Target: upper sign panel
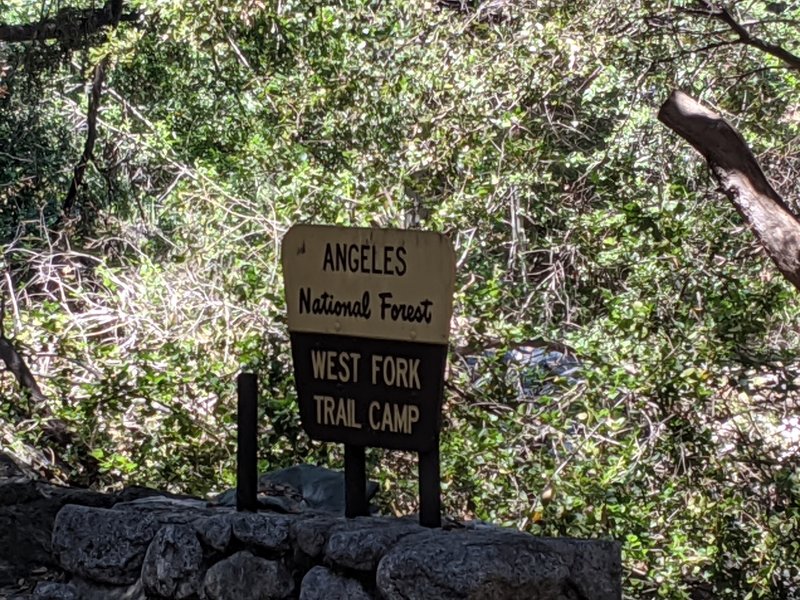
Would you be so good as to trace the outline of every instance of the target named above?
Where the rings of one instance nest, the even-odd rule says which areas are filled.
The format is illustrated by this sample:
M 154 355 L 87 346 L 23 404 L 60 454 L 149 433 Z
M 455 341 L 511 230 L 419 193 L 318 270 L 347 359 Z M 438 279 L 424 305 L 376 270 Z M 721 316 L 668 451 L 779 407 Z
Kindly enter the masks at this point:
M 296 225 L 284 236 L 282 252 L 289 330 L 297 332 L 310 332 L 442 344 L 448 342 L 455 274 L 455 259 L 451 244 L 444 235 L 432 232 L 304 225 Z

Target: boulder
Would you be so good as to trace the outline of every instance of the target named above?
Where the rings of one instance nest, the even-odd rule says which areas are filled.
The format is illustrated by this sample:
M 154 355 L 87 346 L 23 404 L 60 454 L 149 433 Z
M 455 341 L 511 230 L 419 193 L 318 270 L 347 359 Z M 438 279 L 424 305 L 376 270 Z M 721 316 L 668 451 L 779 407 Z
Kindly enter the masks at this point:
M 192 527 L 187 525 L 166 525 L 159 530 L 147 550 L 141 572 L 141 578 L 144 589 L 149 594 L 179 600 L 190 598 L 198 592 L 202 578 L 203 556 L 202 548 Z
M 356 580 L 339 575 L 322 566 L 316 566 L 307 572 L 302 581 L 299 600 L 374 600 L 374 596 L 366 592 L 361 583 Z
M 205 597 L 209 600 L 278 600 L 290 597 L 294 589 L 294 582 L 288 569 L 280 562 L 257 557 L 247 551 L 240 551 L 212 566 L 206 574 L 203 586 Z
M 85 507 L 67 504 L 57 515 L 52 540 L 53 551 L 64 569 L 98 582 L 119 585 L 129 585 L 137 582 L 147 548 L 160 527 L 159 522 L 149 514 L 136 512 Z
M 308 508 L 315 510 L 322 510 L 344 515 L 345 508 L 345 493 L 344 472 L 307 464 L 301 464 L 264 474 L 260 477 L 259 481 L 261 485 L 268 482 L 286 484 L 298 490 Z M 379 488 L 377 482 L 368 481 L 366 494 L 368 499 L 373 498 Z
M 343 472 L 309 464 L 301 464 L 260 475 L 258 483 L 258 499 L 261 507 L 288 513 L 295 513 L 305 509 L 324 511 L 344 515 L 345 509 L 345 489 Z M 236 506 L 236 489 L 230 489 L 216 497 L 216 503 L 225 506 Z M 367 498 L 372 499 L 378 490 L 378 483 L 370 480 L 367 485 Z
M 130 585 L 116 586 L 106 585 L 93 582 L 76 577 L 69 583 L 42 582 L 37 585 L 30 600 L 147 600 L 140 581 Z
M 227 548 L 230 542 L 232 535 L 232 519 L 229 512 L 194 521 L 194 527 L 196 532 L 203 544 L 214 550 L 221 552 Z
M 46 582 L 39 582 L 34 590 L 32 600 L 80 600 L 77 588 L 73 585 L 68 583 Z
M 95 492 L 63 487 L 18 476 L 9 478 L 0 478 L 0 526 L 3 542 L 0 546 L 0 585 L 12 584 L 25 577 L 35 568 L 57 568 L 58 564 L 52 553 L 51 540 L 55 517 L 63 506 L 70 503 L 92 506 L 110 507 L 114 498 Z M 5 471 L 10 471 L 10 467 L 6 466 Z
M 412 538 L 404 539 L 388 551 L 378 565 L 376 580 L 381 597 L 387 600 L 404 600 L 410 598 L 436 598 L 440 600 L 471 598 L 486 600 L 572 600 L 576 599 L 617 600 L 621 597 L 620 578 L 621 572 L 619 544 L 612 542 L 539 538 L 520 532 L 497 530 L 439 531 L 422 541 Z
M 207 502 L 193 498 L 179 498 L 164 496 L 148 496 L 126 502 L 118 502 L 112 506 L 114 510 L 145 513 L 152 516 L 162 524 L 187 524 L 214 514 L 214 510 L 208 507 Z
M 372 517 L 361 517 L 340 523 L 330 531 L 324 550 L 324 556 L 327 563 L 338 567 L 362 571 L 374 570 L 385 553 L 402 539 L 411 536 L 416 540 L 431 535 L 432 531 L 410 521 Z
M 327 542 L 330 531 L 336 526 L 346 522 L 344 518 L 335 516 L 328 514 L 318 514 L 305 519 L 300 519 L 293 522 L 291 528 L 291 533 L 292 539 L 297 549 L 304 553 L 307 557 L 315 559 L 321 556 L 323 550 Z
M 231 513 L 230 517 L 233 537 L 246 545 L 262 551 L 275 552 L 284 552 L 290 550 L 290 526 L 292 519 L 288 517 L 266 513 Z

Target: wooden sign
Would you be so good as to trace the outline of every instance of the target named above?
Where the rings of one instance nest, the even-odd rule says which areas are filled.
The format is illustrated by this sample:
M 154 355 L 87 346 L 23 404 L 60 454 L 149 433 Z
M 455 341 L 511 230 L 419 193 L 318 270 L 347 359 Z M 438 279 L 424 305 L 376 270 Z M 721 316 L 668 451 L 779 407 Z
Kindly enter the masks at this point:
M 282 251 L 288 320 L 302 425 L 311 438 L 354 445 L 425 451 L 437 445 L 454 282 L 454 253 L 448 240 L 441 234 L 431 232 L 296 225 L 284 236 Z

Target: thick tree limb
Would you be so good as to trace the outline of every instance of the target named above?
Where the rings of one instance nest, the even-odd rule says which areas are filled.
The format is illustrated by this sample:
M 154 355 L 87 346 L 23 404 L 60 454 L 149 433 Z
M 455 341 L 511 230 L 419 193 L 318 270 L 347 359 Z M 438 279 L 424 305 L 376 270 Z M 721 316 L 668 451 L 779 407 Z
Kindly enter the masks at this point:
M 686 140 L 705 157 L 713 174 L 724 192 L 747 222 L 762 245 L 785 278 L 800 291 L 800 222 L 769 183 L 754 156 L 741 135 L 719 115 L 680 91 L 674 91 L 661 107 L 658 114 L 659 120 Z
M 35 401 L 44 401 L 46 399 L 27 365 L 11 342 L 5 336 L 4 320 L 5 318 L 5 305 L 4 298 L 0 300 L 0 359 L 5 363 L 6 367 L 15 377 L 22 388 L 28 390 Z
M 58 40 L 69 46 L 80 46 L 85 39 L 107 27 L 114 26 L 120 22 L 137 21 L 141 13 L 135 12 L 127 14 L 122 14 L 122 0 L 109 0 L 102 8 L 92 9 L 76 9 L 70 8 L 62 9 L 55 17 L 45 19 L 35 23 L 16 25 L 0 24 L 0 41 L 11 43 L 38 41 L 51 39 Z
M 4 299 L 0 299 L 0 359 L 5 363 L 6 367 L 15 377 L 20 387 L 28 392 L 33 400 L 37 402 L 36 412 L 45 418 L 40 422 L 41 430 L 46 438 L 59 443 L 64 447 L 76 443 L 76 437 L 72 434 L 64 421 L 55 417 L 48 404 L 48 399 L 44 394 L 26 363 L 11 341 L 5 335 L 4 323 L 5 311 Z M 30 414 L 34 413 L 29 406 Z
M 46 399 L 27 365 L 9 340 L 4 337 L 0 337 L 0 358 L 5 363 L 6 367 L 15 377 L 22 388 L 29 391 L 32 398 L 38 402 L 46 401 Z

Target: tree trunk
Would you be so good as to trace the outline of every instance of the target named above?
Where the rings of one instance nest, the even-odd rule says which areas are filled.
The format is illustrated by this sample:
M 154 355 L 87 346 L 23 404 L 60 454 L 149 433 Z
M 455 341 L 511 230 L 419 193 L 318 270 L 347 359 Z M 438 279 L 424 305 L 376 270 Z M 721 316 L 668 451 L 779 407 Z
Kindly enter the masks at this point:
M 784 277 L 800 291 L 800 223 L 777 192 L 772 188 L 748 146 L 740 134 L 719 115 L 680 91 L 674 91 L 661 107 L 658 114 L 659 120 L 686 140 L 704 156 L 714 176 L 725 194 L 744 218 Z

